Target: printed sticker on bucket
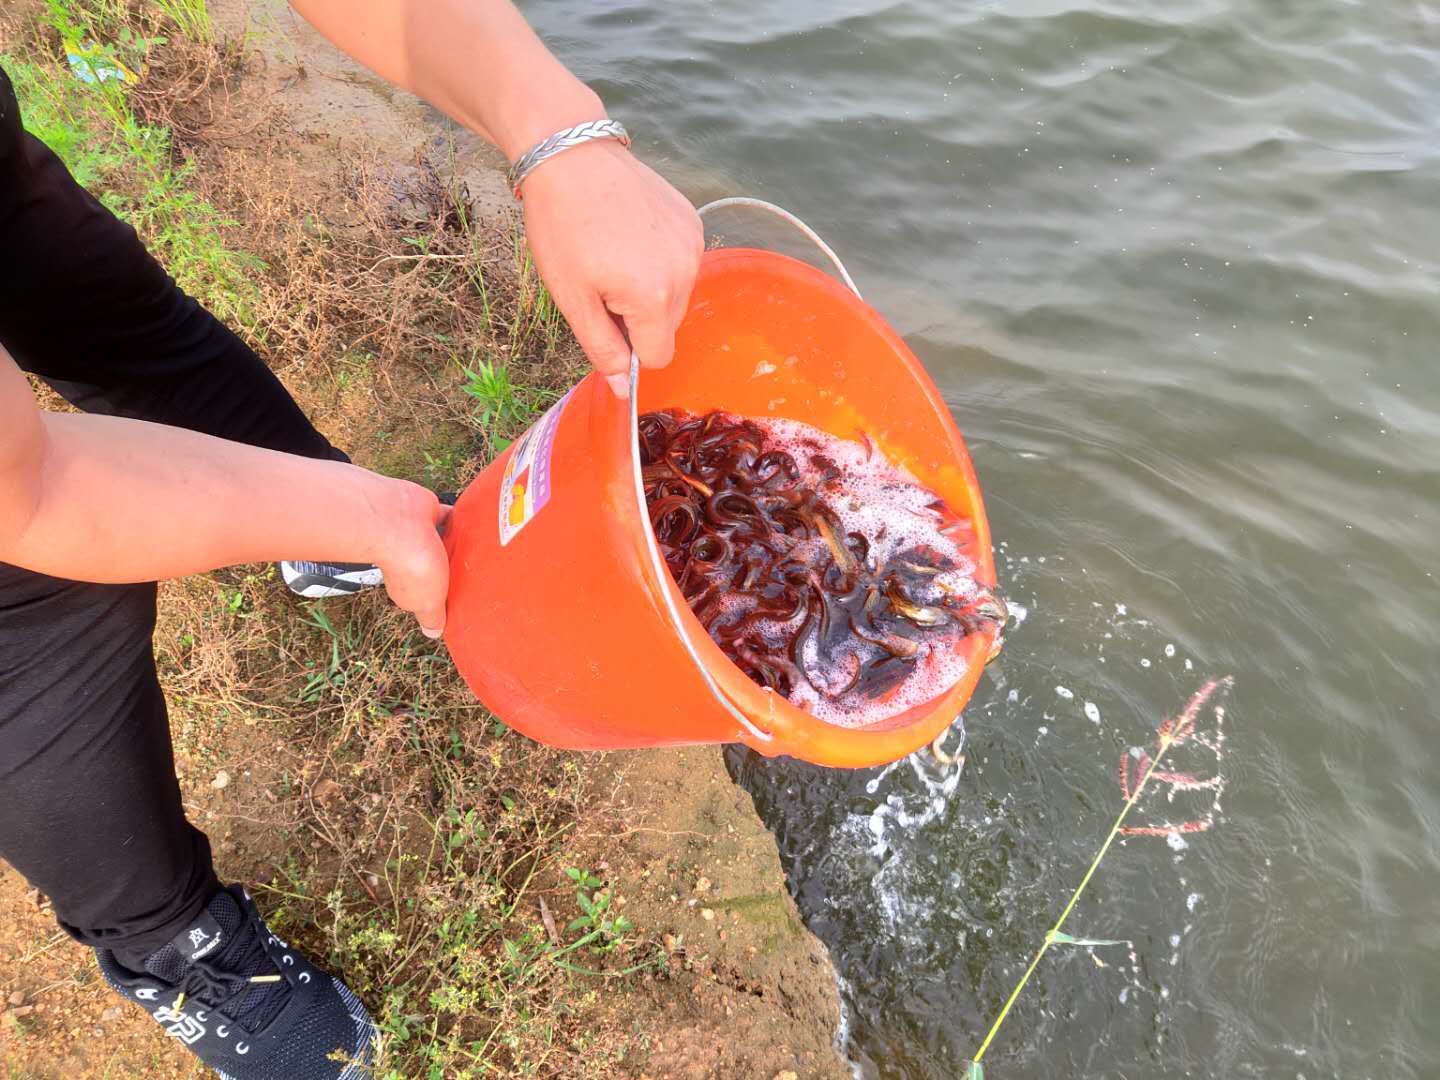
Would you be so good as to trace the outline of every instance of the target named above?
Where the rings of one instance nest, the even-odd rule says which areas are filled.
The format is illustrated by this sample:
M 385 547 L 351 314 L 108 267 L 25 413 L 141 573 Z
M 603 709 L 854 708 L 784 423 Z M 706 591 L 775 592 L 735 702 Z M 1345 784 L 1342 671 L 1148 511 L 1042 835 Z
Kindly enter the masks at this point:
M 500 543 L 504 547 L 548 502 L 551 491 L 551 456 L 555 435 L 561 415 L 574 389 L 573 388 L 553 406 L 518 440 L 508 461 L 501 481 L 498 512 Z

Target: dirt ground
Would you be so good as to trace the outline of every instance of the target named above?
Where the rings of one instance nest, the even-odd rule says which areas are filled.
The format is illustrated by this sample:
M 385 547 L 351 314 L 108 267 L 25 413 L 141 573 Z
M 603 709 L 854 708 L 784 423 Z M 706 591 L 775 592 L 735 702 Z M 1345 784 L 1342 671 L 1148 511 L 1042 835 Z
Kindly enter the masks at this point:
M 417 692 L 415 705 L 378 712 L 364 701 L 398 678 L 385 664 L 421 666 L 432 658 L 411 656 L 408 632 L 376 596 L 362 598 L 328 630 L 305 621 L 267 568 L 242 568 L 165 586 L 157 650 L 172 709 L 179 772 L 189 813 L 212 837 L 222 877 L 258 885 L 260 902 L 302 946 L 320 956 L 357 958 L 356 988 L 377 1014 L 387 998 L 386 964 L 356 943 L 374 928 L 375 912 L 412 903 L 408 925 L 418 956 L 442 929 L 423 920 L 439 889 L 415 869 L 416 805 L 447 813 L 480 813 L 490 834 L 522 833 L 539 869 L 515 916 L 535 929 L 574 910 L 563 866 L 588 866 L 604 879 L 639 940 L 625 954 L 642 970 L 625 977 L 552 979 L 546 1000 L 554 1015 L 554 1050 L 533 1051 L 504 1075 L 560 1075 L 623 1076 L 781 1080 L 850 1076 L 831 1044 L 839 1021 L 835 978 L 822 946 L 803 928 L 787 890 L 773 842 L 713 748 L 593 755 L 546 751 L 495 725 L 448 672 Z M 495 154 L 456 134 L 426 106 L 387 87 L 334 52 L 278 0 L 212 3 L 217 25 L 242 45 L 237 76 L 206 94 L 205 122 L 183 140 L 203 186 L 261 244 L 284 227 L 276 208 L 311 205 L 341 216 L 361 161 L 369 182 L 392 187 L 393 210 L 426 200 L 426 177 L 461 180 L 499 248 L 512 225 Z M 0 1076 L 5 1080 L 207 1076 L 146 1017 L 105 989 L 90 955 L 57 930 L 46 899 L 0 862 Z M 341 359 L 312 354 L 328 346 L 282 291 L 259 321 L 268 328 L 266 355 L 322 429 L 366 465 L 436 483 L 463 481 L 494 449 L 469 421 L 439 366 L 372 356 L 343 341 Z M 284 199 L 261 206 L 246 177 L 284 167 Z M 581 370 L 572 351 L 551 364 L 560 383 Z M 405 306 L 407 299 L 376 294 L 332 302 Z M 297 725 L 284 702 L 310 701 L 314 720 Z M 447 911 L 463 909 L 467 894 L 451 883 Z M 406 978 L 428 986 L 436 973 L 407 969 Z M 432 714 L 451 726 L 416 735 Z M 266 250 L 272 268 L 304 277 Z M 455 878 L 478 877 L 485 854 Z M 407 1064 L 382 1075 L 426 1075 Z M 5 5 L 12 27 L 24 5 Z M 431 891 L 407 897 L 410 881 Z

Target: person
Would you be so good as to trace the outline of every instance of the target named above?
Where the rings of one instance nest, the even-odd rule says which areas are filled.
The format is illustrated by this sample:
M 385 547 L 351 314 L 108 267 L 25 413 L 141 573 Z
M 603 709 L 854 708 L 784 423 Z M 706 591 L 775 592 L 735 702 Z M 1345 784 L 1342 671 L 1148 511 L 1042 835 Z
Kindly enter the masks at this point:
M 289 560 L 286 577 L 301 591 L 344 591 L 378 580 L 430 637 L 444 630 L 448 569 L 440 534 L 447 510 L 430 490 L 356 467 L 317 431 L 254 352 L 174 284 L 131 231 L 74 182 L 58 159 L 24 130 L 12 86 L 0 71 L 0 539 L 0 855 L 51 899 L 57 920 L 76 941 L 95 949 L 104 978 L 224 1077 L 313 1079 L 365 1075 L 375 1029 L 363 1006 L 345 986 L 270 932 L 246 890 L 218 881 L 205 835 L 185 819 L 151 643 L 158 580 L 239 563 Z M 597 371 L 623 377 L 633 349 L 644 365 L 667 364 L 703 248 L 702 230 L 691 204 L 615 139 L 595 136 L 545 157 L 521 183 L 526 236 L 540 274 Z M 508 0 L 294 0 L 294 7 L 336 45 L 399 87 L 416 93 L 517 160 L 557 131 L 607 118 L 601 100 L 549 53 Z M 41 412 L 22 371 L 30 371 L 82 410 L 82 414 Z

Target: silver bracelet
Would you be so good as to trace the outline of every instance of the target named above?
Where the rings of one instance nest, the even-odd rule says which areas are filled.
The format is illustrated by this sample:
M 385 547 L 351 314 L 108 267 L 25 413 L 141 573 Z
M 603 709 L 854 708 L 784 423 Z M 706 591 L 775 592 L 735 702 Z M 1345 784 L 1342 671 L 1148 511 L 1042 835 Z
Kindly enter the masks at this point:
M 516 160 L 507 173 L 507 181 L 517 199 L 522 198 L 521 185 L 528 175 L 540 164 L 559 153 L 589 141 L 614 138 L 627 148 L 631 145 L 631 137 L 621 123 L 610 118 L 582 123 L 559 131 L 538 143 Z

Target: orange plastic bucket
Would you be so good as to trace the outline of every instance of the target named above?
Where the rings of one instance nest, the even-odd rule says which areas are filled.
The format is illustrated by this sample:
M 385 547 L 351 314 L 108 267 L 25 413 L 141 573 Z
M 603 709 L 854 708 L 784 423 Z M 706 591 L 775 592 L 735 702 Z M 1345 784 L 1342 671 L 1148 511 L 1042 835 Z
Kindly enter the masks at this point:
M 669 368 L 644 372 L 629 402 L 620 400 L 593 372 L 482 473 L 460 498 L 447 536 L 452 572 L 446 639 L 456 664 L 479 699 L 510 726 L 544 743 L 570 749 L 606 749 L 740 741 L 767 755 L 787 754 L 826 766 L 864 767 L 896 760 L 935 740 L 954 721 L 971 694 L 999 634 L 991 630 L 962 639 L 968 674 L 947 693 L 875 726 L 851 729 L 825 724 L 751 681 L 723 655 L 689 610 L 657 552 L 641 491 L 635 414 L 669 407 L 795 419 L 852 440 L 863 432 L 974 525 L 966 546 L 982 585 L 996 584 L 989 532 L 977 480 L 963 441 L 933 383 L 895 331 L 853 292 L 805 263 L 764 250 L 724 249 L 706 253 Z

